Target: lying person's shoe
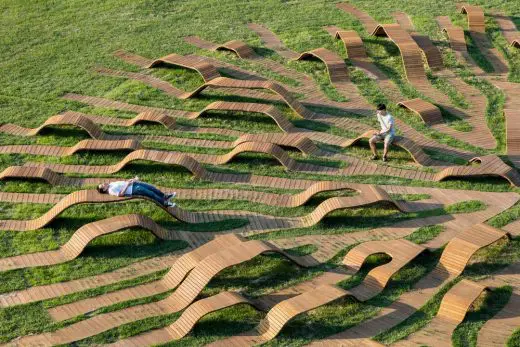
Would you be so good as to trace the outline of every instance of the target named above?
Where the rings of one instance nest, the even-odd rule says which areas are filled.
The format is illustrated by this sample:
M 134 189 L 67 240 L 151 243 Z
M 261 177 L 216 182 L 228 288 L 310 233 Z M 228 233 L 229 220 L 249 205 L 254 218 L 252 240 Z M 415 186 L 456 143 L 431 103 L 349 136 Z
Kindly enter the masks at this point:
M 370 160 L 377 160 L 378 158 L 378 156 L 376 155 L 372 155 L 370 158 Z
M 176 205 L 176 204 L 170 201 L 167 201 L 165 204 L 166 207 L 175 207 Z
M 172 192 L 174 193 L 168 194 L 166 196 L 166 200 L 169 200 L 175 198 L 177 193 L 176 192 Z

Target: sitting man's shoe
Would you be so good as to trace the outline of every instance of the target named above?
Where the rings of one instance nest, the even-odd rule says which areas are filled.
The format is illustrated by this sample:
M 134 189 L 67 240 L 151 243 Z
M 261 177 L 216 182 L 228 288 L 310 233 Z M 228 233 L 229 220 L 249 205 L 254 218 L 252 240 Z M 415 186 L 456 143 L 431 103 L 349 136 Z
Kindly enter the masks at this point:
M 370 160 L 377 160 L 378 158 L 378 156 L 376 155 L 372 155 L 370 158 Z
M 382 160 L 383 162 L 387 162 L 388 161 L 387 157 L 383 157 Z
M 177 193 L 175 192 L 172 193 L 167 195 L 166 196 L 166 200 L 171 200 L 171 199 L 175 198 Z
M 170 201 L 167 201 L 165 205 L 167 207 L 175 207 L 176 205 L 176 204 Z

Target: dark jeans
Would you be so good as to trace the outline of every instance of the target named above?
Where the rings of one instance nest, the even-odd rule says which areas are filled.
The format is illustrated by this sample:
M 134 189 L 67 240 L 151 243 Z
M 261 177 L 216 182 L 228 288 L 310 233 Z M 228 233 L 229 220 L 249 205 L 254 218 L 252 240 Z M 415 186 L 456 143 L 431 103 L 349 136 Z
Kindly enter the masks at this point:
M 162 205 L 165 203 L 166 197 L 164 193 L 152 185 L 142 182 L 134 182 L 132 188 L 132 196 L 143 196 L 151 199 L 157 202 Z

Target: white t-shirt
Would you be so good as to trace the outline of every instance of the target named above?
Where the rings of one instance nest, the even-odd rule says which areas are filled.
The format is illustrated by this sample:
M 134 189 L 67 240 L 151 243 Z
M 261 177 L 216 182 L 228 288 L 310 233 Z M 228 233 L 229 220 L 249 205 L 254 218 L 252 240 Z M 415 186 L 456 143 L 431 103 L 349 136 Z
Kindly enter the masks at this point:
M 126 181 L 115 181 L 117 182 L 113 182 L 109 183 L 108 188 L 108 193 L 111 195 L 115 196 L 119 196 L 119 195 L 124 188 L 128 182 Z M 133 187 L 133 183 L 130 183 L 127 189 L 126 190 L 125 195 L 131 195 L 132 193 Z
M 394 121 L 393 116 L 389 113 L 388 113 L 384 116 L 380 116 L 382 115 L 377 114 L 377 117 L 381 127 L 381 133 L 395 135 Z

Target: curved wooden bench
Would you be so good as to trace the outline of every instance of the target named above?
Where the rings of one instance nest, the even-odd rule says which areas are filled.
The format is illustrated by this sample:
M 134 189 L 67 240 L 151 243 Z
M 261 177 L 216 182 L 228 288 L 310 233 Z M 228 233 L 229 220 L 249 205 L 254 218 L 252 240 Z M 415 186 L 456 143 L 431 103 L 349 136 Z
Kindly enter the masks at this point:
M 231 152 L 222 155 L 194 154 L 187 155 L 181 152 L 169 152 L 156 150 L 142 149 L 133 151 L 124 158 L 119 163 L 112 165 L 102 165 L 98 166 L 80 165 L 54 164 L 50 163 L 46 164 L 36 163 L 27 164 L 27 166 L 38 167 L 45 167 L 59 173 L 111 174 L 116 173 L 133 161 L 140 160 L 145 160 L 165 164 L 169 164 L 182 166 L 190 171 L 197 177 L 201 178 L 206 176 L 207 171 L 200 162 L 215 165 L 222 165 L 228 163 L 241 153 L 261 153 L 270 155 L 286 168 L 290 170 L 310 170 L 314 169 L 319 170 L 319 166 L 301 164 L 289 157 L 287 153 L 280 147 L 276 145 L 268 143 L 262 143 L 246 142 L 238 145 Z
M 402 295 L 393 303 L 379 312 L 376 316 L 349 329 L 311 344 L 313 346 L 327 346 L 331 344 L 348 344 L 354 339 L 359 344 L 369 341 L 369 338 L 375 336 L 396 326 L 404 321 L 418 310 L 444 285 L 460 275 L 472 257 L 477 251 L 498 241 L 508 236 L 505 232 L 484 224 L 477 224 L 460 233 L 447 244 L 438 263 L 434 269 L 417 283 L 414 286 L 412 290 Z M 361 340 L 360 336 L 366 337 Z M 368 336 L 367 331 L 371 331 Z
M 276 35 L 268 29 L 261 25 L 256 23 L 248 23 L 248 28 L 256 32 L 260 37 L 266 47 L 275 51 L 279 54 L 287 59 L 295 59 L 299 54 L 286 48 Z
M 324 62 L 326 66 L 328 73 L 330 81 L 332 84 L 340 82 L 350 82 L 347 68 L 344 61 L 340 56 L 333 52 L 325 48 L 318 48 L 301 54 L 296 60 L 303 60 L 312 58 L 316 58 Z
M 125 289 L 108 294 L 103 296 L 102 300 L 96 303 L 99 298 L 93 298 L 54 308 L 48 311 L 52 317 L 59 320 L 66 319 L 91 311 L 93 306 L 97 308 L 127 300 L 141 298 L 144 292 L 148 295 L 154 295 L 174 288 L 185 275 L 179 275 L 175 269 L 185 269 L 185 266 L 175 265 L 168 275 L 155 284 L 148 284 L 135 287 L 132 289 Z M 331 198 L 322 203 L 311 213 L 305 216 L 292 218 L 294 226 L 306 226 L 315 224 L 325 216 L 334 210 L 368 205 L 379 202 L 389 202 L 402 208 L 399 203 L 393 201 L 385 191 L 375 186 L 367 186 L 363 188 L 358 186 L 359 196 L 344 198 Z M 346 266 L 354 268 L 355 258 L 351 256 L 346 258 Z M 382 246 L 377 244 L 369 248 L 367 243 L 363 249 L 371 249 Z M 174 281 L 170 280 L 173 275 L 177 279 Z M 365 258 L 373 253 L 369 253 L 364 256 Z M 333 185 L 328 188 L 337 188 Z M 364 293 L 357 294 L 361 297 Z M 196 250 L 191 253 L 199 252 Z M 181 265 L 183 261 L 179 260 Z
M 191 92 L 187 92 L 183 98 L 189 98 L 198 94 L 208 87 L 221 88 L 264 89 L 274 93 L 278 94 L 287 105 L 300 116 L 307 119 L 314 119 L 319 115 L 308 109 L 286 89 L 277 83 L 271 81 L 249 80 L 238 80 L 225 77 L 217 77 L 207 82 Z M 125 103 L 116 101 L 112 101 L 107 99 L 68 93 L 63 98 L 96 106 L 115 108 L 135 112 L 166 111 L 168 115 L 175 117 L 184 117 L 191 113 L 186 111 L 168 110 L 155 108 Z
M 481 165 L 475 166 L 460 166 L 448 167 L 437 173 L 435 178 L 438 182 L 450 177 L 461 177 L 484 176 L 496 176 L 504 178 L 514 186 L 520 186 L 520 174 L 514 169 L 505 163 L 496 155 L 486 155 L 488 156 L 477 157 L 470 160 L 470 163 L 478 163 Z
M 336 39 L 340 39 L 343 43 L 349 59 L 354 59 L 359 58 L 364 59 L 368 58 L 363 42 L 361 38 L 357 32 L 353 30 L 340 30 L 342 31 L 337 31 L 334 35 Z
M 43 227 L 50 223 L 64 211 L 74 205 L 88 203 L 106 203 L 119 202 L 137 199 L 142 199 L 151 201 L 167 212 L 173 217 L 181 221 L 191 223 L 202 223 L 207 219 L 215 219 L 208 215 L 204 217 L 200 214 L 183 210 L 178 207 L 172 207 L 168 208 L 160 204 L 155 201 L 142 196 L 123 197 L 119 197 L 98 193 L 97 190 L 83 190 L 71 193 L 66 196 L 40 217 L 30 220 L 0 220 L 0 229 L 5 230 L 25 231 L 30 230 L 35 230 Z
M 80 340 L 103 332 L 124 324 L 149 317 L 174 313 L 184 309 L 189 306 L 209 282 L 213 278 L 224 269 L 250 260 L 261 254 L 270 253 L 279 253 L 302 266 L 308 266 L 308 262 L 302 261 L 300 257 L 292 257 L 270 243 L 263 241 L 254 240 L 244 242 L 235 246 L 210 255 L 200 262 L 187 276 L 172 294 L 160 301 L 136 306 L 109 313 L 98 315 L 50 333 L 25 337 L 16 342 L 25 344 L 36 343 L 48 344 L 65 344 Z
M 221 50 L 225 50 L 233 52 L 239 57 L 245 59 L 250 59 L 258 57 L 252 48 L 245 43 L 241 41 L 237 40 L 232 40 L 220 45 L 204 40 L 197 36 L 189 36 L 184 38 L 184 41 L 197 47 L 208 50 L 216 51 Z
M 517 28 L 515 24 L 510 17 L 503 14 L 495 13 L 493 16 L 499 27 L 504 37 L 509 44 L 513 47 L 520 48 L 520 33 Z
M 497 229 L 485 224 L 477 224 L 461 233 L 451 240 L 446 247 L 434 271 L 438 273 L 447 273 L 451 277 L 460 275 L 475 252 L 484 247 L 488 246 L 505 237 L 507 237 L 507 234 L 501 230 Z
M 465 39 L 464 31 L 461 27 L 455 26 L 453 24 L 448 16 L 438 16 L 436 20 L 441 30 L 446 33 L 450 42 L 450 45 L 453 50 L 459 52 L 467 53 L 467 47 Z
M 400 51 L 407 79 L 412 82 L 412 81 L 417 80 L 422 81 L 426 79 L 426 72 L 425 72 L 422 58 L 421 49 L 408 33 L 399 26 L 399 24 L 383 24 L 376 27 L 370 35 L 387 37 L 396 44 Z
M 165 240 L 180 240 L 189 241 L 181 232 L 169 231 L 156 223 L 151 218 L 137 214 L 128 214 L 109 218 L 87 224 L 75 231 L 70 240 L 57 250 L 26 254 L 4 258 L 0 258 L 0 271 L 7 271 L 17 269 L 32 267 L 53 265 L 66 262 L 74 259 L 79 256 L 91 241 L 98 237 L 106 235 L 126 229 L 139 227 L 151 231 L 157 238 Z
M 481 7 L 467 4 L 458 5 L 462 14 L 467 14 L 467 18 L 469 30 L 474 32 L 485 33 L 485 19 L 484 12 Z
M 154 295 L 174 289 L 185 279 L 187 275 L 207 257 L 239 244 L 245 242 L 244 238 L 235 234 L 224 234 L 226 235 L 217 236 L 212 240 L 189 252 L 184 254 L 173 263 L 169 271 L 159 280 L 107 293 L 101 297 L 93 297 L 58 306 L 48 309 L 49 315 L 56 321 L 66 320 L 79 315 L 96 310 L 102 307 L 119 303 L 125 301 Z
M 445 346 L 451 344 L 452 335 L 456 328 L 464 319 L 467 313 L 473 304 L 485 291 L 486 287 L 472 281 L 464 279 L 451 288 L 444 296 L 441 302 L 440 307 L 435 317 L 424 327 L 420 330 L 410 335 L 403 340 L 391 345 L 396 346 L 424 345 L 433 346 Z
M 69 93 L 62 98 L 97 106 L 107 105 L 107 102 L 112 102 L 111 106 L 115 108 L 119 106 L 130 111 L 140 112 L 137 116 L 131 119 L 111 118 L 106 124 L 128 127 L 133 126 L 137 124 L 150 122 L 160 124 L 171 130 L 176 128 L 175 120 L 171 115 L 179 117 L 190 112 L 151 108 L 145 106 L 133 105 L 127 104 L 102 98 L 92 97 Z M 113 137 L 103 132 L 100 127 L 82 113 L 73 111 L 65 111 L 64 113 L 50 117 L 40 126 L 34 129 L 28 128 L 24 128 L 14 124 L 4 124 L 0 126 L 0 132 L 18 136 L 37 136 L 45 127 L 60 125 L 69 125 L 76 126 L 85 130 L 94 140 L 110 139 Z M 164 114 L 170 112 L 170 115 Z
M 404 12 L 400 11 L 392 12 L 392 16 L 403 29 L 409 32 L 411 32 L 415 31 L 415 29 L 409 16 Z
M 416 32 L 411 20 L 407 14 L 403 12 L 393 12 L 392 15 L 403 29 L 410 33 L 411 37 L 418 45 L 424 53 L 427 59 L 429 66 L 433 69 L 441 69 L 443 66 L 442 58 L 441 54 L 439 50 L 432 42 L 428 36 L 422 35 Z
M 161 90 L 167 94 L 179 98 L 181 98 L 184 93 L 183 91 L 175 87 L 171 84 L 157 77 L 153 76 L 149 74 L 119 70 L 110 69 L 105 67 L 96 67 L 93 71 L 101 75 L 113 77 L 117 77 L 130 79 L 134 80 L 139 81 L 152 87 Z
M 114 347 L 119 346 L 123 347 L 128 346 L 133 346 L 137 347 L 148 346 L 154 344 L 166 343 L 173 340 L 179 340 L 188 334 L 193 328 L 198 321 L 208 314 L 233 306 L 240 304 L 250 304 L 249 300 L 237 293 L 233 292 L 223 292 L 204 299 L 199 300 L 190 305 L 174 323 L 164 328 L 153 330 L 149 332 L 137 335 L 121 340 L 109 345 Z
M 0 153 L 17 153 L 37 155 L 56 156 L 70 156 L 81 151 L 131 151 L 143 148 L 138 141 L 132 139 L 122 140 L 93 140 L 87 139 L 79 142 L 75 145 L 70 147 L 43 145 L 12 145 L 0 146 Z
M 508 340 L 514 341 L 511 337 L 520 326 L 520 278 L 518 275 L 520 272 L 520 265 L 518 261 L 491 275 L 491 276 L 478 283 L 492 289 L 507 286 L 512 287 L 512 292 L 506 305 L 496 314 L 483 325 L 479 332 L 476 345 L 478 346 L 501 347 L 507 345 Z M 509 225 L 516 228 L 515 222 Z
M 420 116 L 424 123 L 431 125 L 444 123 L 444 121 L 440 109 L 434 105 L 420 98 L 416 98 L 399 102 L 397 105 L 415 113 Z
M 424 152 L 422 148 L 411 139 L 398 136 L 396 136 L 392 144 L 393 145 L 400 147 L 407 151 L 415 162 L 424 166 L 428 166 L 432 164 L 432 159 Z M 362 134 L 354 139 L 346 140 L 340 147 L 348 147 L 353 145 L 357 143 L 363 139 L 368 139 L 372 137 L 378 131 L 374 130 L 370 130 Z
M 507 61 L 506 60 L 492 44 L 486 34 L 485 27 L 485 18 L 483 9 L 481 7 L 467 4 L 458 4 L 457 6 L 463 14 L 467 14 L 469 32 L 472 37 L 475 44 L 478 47 L 482 54 L 489 62 L 492 66 L 494 71 L 499 74 L 507 74 L 509 70 Z
M 225 111 L 255 113 L 260 113 L 269 116 L 274 120 L 281 130 L 289 133 L 296 131 L 296 128 L 279 109 L 272 105 L 265 104 L 249 103 L 228 102 L 222 101 L 216 101 L 207 106 L 199 113 L 189 118 L 195 119 L 211 111 Z
M 336 7 L 352 15 L 358 19 L 363 25 L 365 29 L 368 33 L 372 33 L 376 28 L 378 24 L 372 17 L 365 12 L 358 9 L 352 5 L 347 3 L 337 3 Z
M 369 272 L 361 284 L 350 290 L 345 290 L 332 284 L 323 284 L 314 289 L 281 302 L 276 305 L 268 312 L 266 316 L 254 330 L 240 336 L 236 336 L 213 343 L 208 346 L 251 345 L 266 342 L 275 338 L 286 324 L 296 316 L 332 302 L 346 296 L 352 296 L 361 301 L 367 301 L 381 292 L 394 274 L 411 261 L 425 249 L 405 239 L 388 241 L 372 241 L 356 246 L 348 253 L 343 262 L 352 274 L 356 273 L 369 255 L 380 253 L 387 253 L 393 258 L 389 263 L 375 268 Z
M 55 115 L 50 117 L 40 126 L 36 128 L 26 128 L 13 124 L 4 124 L 0 125 L 0 132 L 12 135 L 21 136 L 36 136 L 46 127 L 63 125 L 79 127 L 84 130 L 94 139 L 106 139 L 107 137 L 105 133 L 95 124 L 87 118 L 76 116 Z

